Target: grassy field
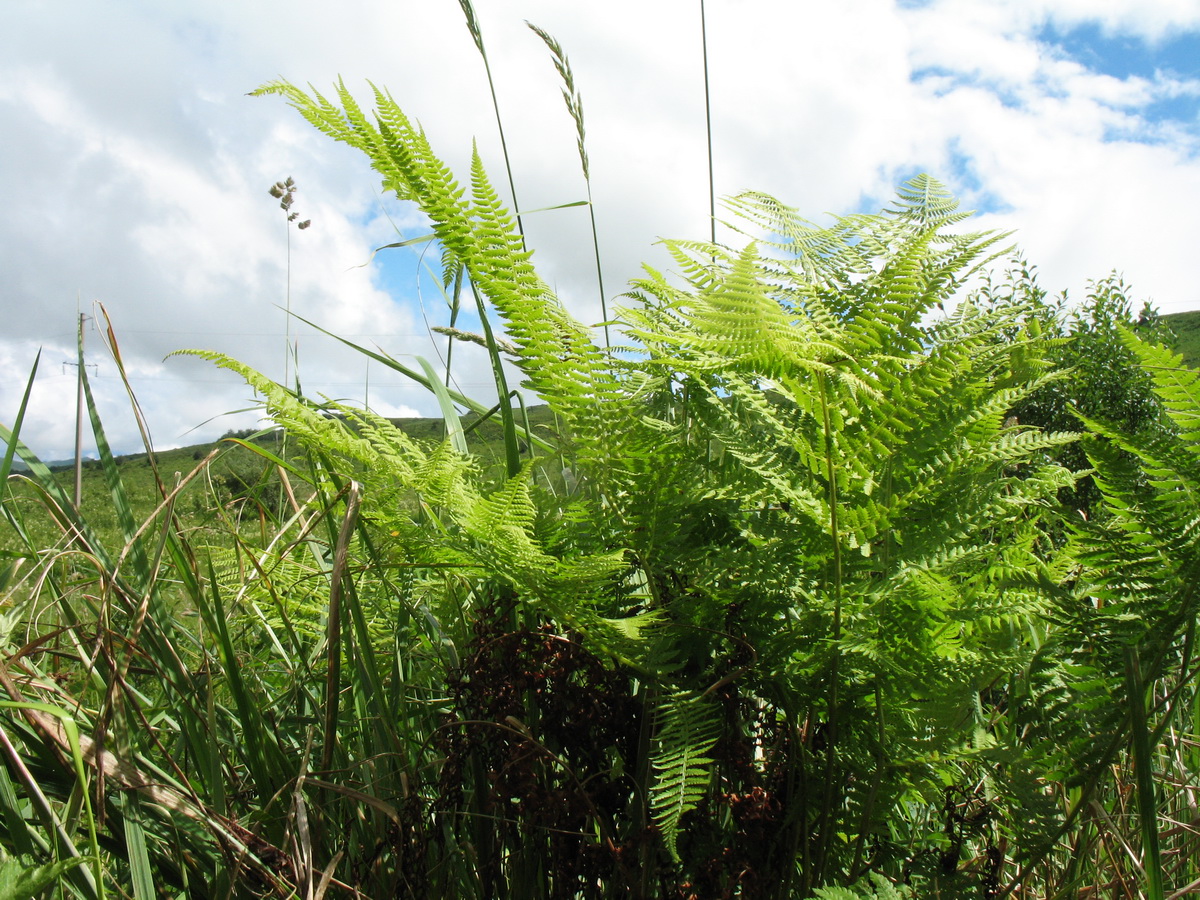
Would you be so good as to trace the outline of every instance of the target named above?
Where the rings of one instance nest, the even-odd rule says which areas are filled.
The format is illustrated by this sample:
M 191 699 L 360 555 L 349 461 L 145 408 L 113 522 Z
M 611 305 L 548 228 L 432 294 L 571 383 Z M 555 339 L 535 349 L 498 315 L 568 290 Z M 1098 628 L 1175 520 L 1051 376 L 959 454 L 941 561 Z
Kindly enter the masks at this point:
M 263 453 L 278 456 L 283 450 L 280 430 L 259 431 L 230 432 L 222 440 L 155 452 L 153 466 L 146 453 L 132 453 L 115 457 L 121 482 L 129 498 L 134 520 L 141 523 L 150 518 L 162 498 L 157 479 L 161 479 L 167 489 L 199 467 L 204 469 L 181 494 L 174 512 L 195 538 L 208 529 L 223 530 L 220 521 L 224 516 L 243 517 L 257 503 L 274 510 L 278 503 L 280 485 L 277 468 Z M 81 514 L 106 542 L 113 545 L 120 529 L 111 493 L 99 460 L 89 459 L 83 462 Z M 24 509 L 26 526 L 40 547 L 52 548 L 65 541 L 62 532 L 49 518 L 37 512 L 37 492 L 17 474 L 11 482 L 18 509 Z M 485 470 L 502 464 L 504 454 L 498 417 L 480 422 L 474 413 L 461 416 L 474 457 Z M 440 443 L 444 435 L 443 419 L 417 417 L 392 420 L 402 432 L 424 446 Z M 546 405 L 528 407 L 529 427 L 548 436 L 554 433 L 554 416 Z M 74 474 L 71 462 L 57 461 L 50 466 L 58 482 L 69 497 L 73 492 Z M 19 542 L 15 532 L 4 529 L 0 531 L 0 554 L 17 554 Z M 290 461 L 308 464 L 295 455 L 303 451 L 292 445 L 287 454 Z
M 1200 367 L 1200 311 L 1191 311 L 1162 316 L 1163 321 L 1168 325 L 1178 338 L 1177 351 L 1182 354 L 1185 362 L 1193 368 Z

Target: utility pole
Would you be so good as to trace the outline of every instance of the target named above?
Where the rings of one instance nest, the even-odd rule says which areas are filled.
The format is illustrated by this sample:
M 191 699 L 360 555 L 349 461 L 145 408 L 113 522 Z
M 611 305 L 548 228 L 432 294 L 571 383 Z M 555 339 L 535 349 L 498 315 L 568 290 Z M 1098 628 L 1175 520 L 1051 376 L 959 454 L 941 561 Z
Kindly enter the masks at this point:
M 77 404 L 74 472 L 74 488 L 73 501 L 74 507 L 77 512 L 80 508 L 82 496 L 82 450 L 83 428 L 84 384 L 84 359 L 83 355 L 84 339 L 84 323 L 87 318 L 85 314 L 79 313 L 77 342 L 79 357 L 78 362 L 63 362 L 64 367 L 74 365 L 77 369 Z
M 83 431 L 82 422 L 84 395 L 83 384 L 84 372 L 83 368 L 84 364 L 83 350 L 84 344 L 84 327 L 85 315 L 80 312 L 78 326 L 78 343 L 80 358 L 77 365 L 77 406 L 74 481 L 74 505 L 77 513 L 80 509 L 82 496 L 82 439 Z

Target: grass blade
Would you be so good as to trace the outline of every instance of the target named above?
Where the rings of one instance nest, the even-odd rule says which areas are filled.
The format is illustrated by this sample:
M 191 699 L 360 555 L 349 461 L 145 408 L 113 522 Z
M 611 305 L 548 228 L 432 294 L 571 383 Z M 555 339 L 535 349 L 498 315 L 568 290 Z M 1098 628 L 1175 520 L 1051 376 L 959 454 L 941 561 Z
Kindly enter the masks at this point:
M 146 841 L 146 834 L 141 821 L 140 801 L 135 792 L 124 795 L 122 813 L 127 859 L 130 869 L 130 876 L 135 900 L 155 900 L 156 896 L 152 871 Z
M 432 380 L 423 374 L 403 364 L 386 354 L 370 350 L 354 342 L 341 337 L 296 314 L 296 318 L 324 334 L 361 353 L 391 369 L 405 375 L 433 392 Z M 456 404 L 482 416 L 494 413 L 494 409 L 447 386 L 446 391 Z M 556 448 L 546 440 L 528 430 L 520 436 L 530 443 L 550 452 L 554 452 Z
M 70 713 L 52 704 L 24 701 L 0 701 L 0 708 L 20 710 L 31 716 L 52 717 L 60 721 L 61 734 L 65 737 L 76 781 L 76 786 L 82 800 L 91 853 L 92 868 L 90 872 L 86 869 L 79 871 L 84 877 L 82 881 L 89 894 L 103 900 L 105 893 L 96 820 L 93 811 L 87 783 L 86 770 L 78 727 Z M 79 856 L 73 844 L 62 831 L 56 820 L 56 829 L 71 856 Z M 6 748 L 13 758 L 14 749 L 5 737 Z M 42 803 L 49 809 L 48 804 L 43 796 Z M 51 811 L 51 817 L 57 820 Z
M 228 682 L 227 688 L 234 702 L 242 728 L 242 739 L 251 784 L 259 796 L 264 810 L 272 804 L 277 786 L 267 759 L 268 738 L 264 719 L 241 674 L 241 667 L 228 626 L 228 617 L 221 594 L 218 578 L 210 558 L 209 563 L 209 582 L 211 589 L 211 602 L 200 607 L 206 625 L 216 636 L 221 664 Z
M 512 398 L 503 369 L 503 362 L 497 342 L 492 330 L 483 299 L 473 282 L 472 289 L 486 342 L 497 390 L 497 395 L 502 421 L 507 477 L 514 478 L 521 470 L 520 448 L 516 433 L 516 426 L 512 406 Z
M 7 482 L 13 460 L 16 453 L 18 440 L 29 399 L 40 361 L 41 352 L 40 348 L 32 367 L 28 381 L 11 430 L 4 439 L 6 447 L 3 460 L 0 464 L 0 482 Z
M 447 436 L 456 451 L 465 456 L 469 455 L 468 449 L 460 418 L 446 386 L 438 377 L 431 364 L 422 357 L 416 357 L 429 381 L 430 386 L 438 402 L 442 415 Z
M 81 338 L 79 349 L 79 370 L 89 418 L 101 463 L 103 474 L 113 500 L 114 512 L 126 543 L 137 580 L 143 586 L 148 585 L 150 576 L 149 564 L 138 536 L 138 531 L 128 494 L 123 484 L 120 472 L 107 439 L 86 372 Z
M 349 486 L 345 515 L 337 539 L 332 570 L 330 574 L 330 595 L 328 615 L 326 648 L 327 656 L 327 674 L 325 696 L 325 716 L 321 770 L 327 773 L 332 767 L 334 751 L 337 743 L 341 655 L 342 598 L 345 584 L 349 544 L 354 533 L 361 496 L 361 485 L 352 481 Z

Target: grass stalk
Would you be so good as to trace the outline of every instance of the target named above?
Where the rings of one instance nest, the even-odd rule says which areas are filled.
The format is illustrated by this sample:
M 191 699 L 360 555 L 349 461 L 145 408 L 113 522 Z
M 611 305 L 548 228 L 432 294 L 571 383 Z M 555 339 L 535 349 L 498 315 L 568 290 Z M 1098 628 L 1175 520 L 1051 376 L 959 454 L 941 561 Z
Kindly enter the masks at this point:
M 707 30 L 705 6 L 704 0 L 700 0 L 701 43 L 704 79 L 704 88 L 706 123 L 706 140 L 709 188 L 709 202 L 710 242 L 716 243 L 715 185 L 712 132 L 711 100 L 707 38 Z
M 361 501 L 361 485 L 352 481 L 348 486 L 346 509 L 334 550 L 334 559 L 331 573 L 326 647 L 327 659 L 327 674 L 324 700 L 325 714 L 321 763 L 321 772 L 327 772 L 332 768 L 335 745 L 337 741 L 341 682 L 340 671 L 342 652 L 341 632 L 342 624 L 342 600 L 347 573 L 347 561 L 350 541 L 355 531 L 359 506 Z
M 575 86 L 574 76 L 567 55 L 559 42 L 543 29 L 527 21 L 528 27 L 541 38 L 551 52 L 555 67 L 563 82 L 562 94 L 568 111 L 576 127 L 578 152 L 586 188 L 598 287 L 599 292 L 606 348 L 611 348 L 609 329 L 609 319 L 595 216 L 595 207 L 592 194 L 589 159 L 586 151 L 584 115 L 581 96 Z
M 508 388 L 499 347 L 493 333 L 482 295 L 472 282 L 471 287 L 485 338 L 497 391 L 497 400 L 501 413 L 507 477 L 512 478 L 519 474 L 521 467 L 520 451 L 512 405 L 512 395 Z
M 487 81 L 497 125 L 505 167 L 513 203 L 513 208 L 523 248 L 525 240 L 521 209 L 517 196 L 507 144 L 493 78 L 480 24 L 471 0 L 459 0 L 470 33 L 484 64 Z

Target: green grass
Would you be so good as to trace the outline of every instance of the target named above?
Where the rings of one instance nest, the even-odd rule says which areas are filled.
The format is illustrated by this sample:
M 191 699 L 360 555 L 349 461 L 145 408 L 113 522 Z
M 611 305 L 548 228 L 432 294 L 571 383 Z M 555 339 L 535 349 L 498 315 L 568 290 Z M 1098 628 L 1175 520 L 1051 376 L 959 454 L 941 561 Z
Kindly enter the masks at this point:
M 1165 315 L 1160 318 L 1171 329 L 1178 339 L 1177 351 L 1182 355 L 1185 363 L 1193 368 L 1200 368 L 1200 310 Z
M 231 433 L 221 440 L 156 452 L 155 458 L 160 475 L 169 483 L 201 466 L 206 470 L 183 491 L 175 506 L 175 513 L 195 540 L 219 534 L 225 529 L 218 508 L 235 511 L 241 502 L 251 498 L 268 503 L 277 503 L 279 483 L 276 467 L 239 440 L 277 455 L 281 450 L 280 430 L 274 429 L 264 433 L 247 430 Z M 120 528 L 100 459 L 83 461 L 81 514 L 106 545 L 118 546 Z M 135 521 L 146 521 L 163 499 L 146 453 L 132 453 L 113 457 Z M 478 414 L 469 412 L 461 416 L 471 452 L 481 465 L 499 474 L 505 461 L 503 428 L 498 415 L 480 423 Z M 26 520 L 31 535 L 39 546 L 50 548 L 61 545 L 64 534 L 51 520 L 36 514 L 36 492 L 19 465 L 11 485 L 17 509 L 31 513 Z M 442 418 L 413 417 L 392 420 L 399 430 L 424 446 L 439 443 L 445 431 Z M 547 406 L 541 404 L 528 407 L 529 422 L 536 434 L 555 434 L 554 416 Z M 49 466 L 58 484 L 70 497 L 74 482 L 73 462 L 59 461 Z M 21 555 L 21 543 L 14 531 L 0 528 L 0 560 L 6 555 Z M 523 457 L 528 459 L 529 447 L 523 442 L 519 448 Z M 291 460 L 303 464 L 298 456 Z

